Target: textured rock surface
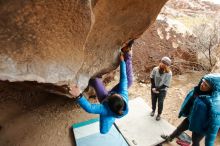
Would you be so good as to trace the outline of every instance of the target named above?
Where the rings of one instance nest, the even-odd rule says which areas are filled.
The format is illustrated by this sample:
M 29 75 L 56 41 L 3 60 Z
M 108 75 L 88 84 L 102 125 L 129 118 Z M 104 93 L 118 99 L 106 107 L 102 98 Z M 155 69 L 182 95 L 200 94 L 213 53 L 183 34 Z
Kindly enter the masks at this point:
M 167 31 L 168 25 L 167 27 L 167 23 L 157 20 L 154 24 L 150 26 L 148 30 L 138 39 L 136 40 L 134 45 L 133 48 L 134 52 L 133 59 L 134 72 L 138 81 L 146 83 L 150 81 L 150 73 L 153 68 L 154 67 L 158 65 L 160 61 L 163 56 L 167 56 L 171 58 L 172 60 L 172 64 L 171 69 L 174 75 L 179 74 L 181 74 L 190 70 L 195 70 L 201 67 L 197 66 L 197 64 L 192 63 L 197 62 L 197 58 L 195 53 L 191 52 L 184 46 L 178 44 L 178 43 L 180 39 L 183 43 L 186 38 L 185 38 L 180 34 L 171 29 Z M 175 42 L 178 46 L 177 48 L 173 45 Z
M 134 1 L 130 0 L 113 0 L 109 1 L 105 0 L 76 0 L 72 1 L 68 0 L 64 1 L 24 1 L 20 0 L 16 1 L 9 0 L 0 2 L 0 79 L 14 81 L 33 80 L 38 82 L 61 83 L 74 82 L 79 84 L 83 90 L 89 79 L 94 74 L 111 70 L 116 67 L 118 49 L 123 42 L 129 39 L 140 35 L 153 23 L 160 10 L 167 0 L 138 0 Z
M 154 66 L 158 65 L 160 59 L 164 56 L 169 56 L 172 60 L 172 64 L 171 68 L 174 75 L 177 74 L 183 74 L 187 72 L 202 70 L 206 70 L 210 69 L 203 63 L 205 62 L 209 63 L 206 58 L 202 53 L 202 62 L 198 62 L 198 56 L 194 51 L 194 46 L 196 42 L 196 37 L 191 34 L 193 30 L 202 24 L 206 26 L 212 23 L 212 21 L 219 18 L 220 14 L 220 5 L 216 5 L 205 1 L 193 0 L 169 0 L 164 7 L 163 7 L 154 24 L 149 27 L 142 36 L 135 41 L 134 49 L 133 54 L 133 63 L 135 75 L 137 80 L 143 82 L 149 82 L 150 72 Z M 201 54 L 199 51 L 198 54 Z M 220 52 L 220 50 L 216 52 Z

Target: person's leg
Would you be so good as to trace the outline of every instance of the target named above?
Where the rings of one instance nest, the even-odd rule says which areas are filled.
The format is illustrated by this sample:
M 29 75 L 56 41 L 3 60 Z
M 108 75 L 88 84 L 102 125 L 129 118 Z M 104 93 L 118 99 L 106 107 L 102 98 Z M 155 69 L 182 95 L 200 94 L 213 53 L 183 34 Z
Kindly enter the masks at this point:
M 160 116 L 162 113 L 164 100 L 166 95 L 166 91 L 160 91 L 160 93 L 158 95 L 158 113 L 157 120 L 160 120 Z
M 187 130 L 189 126 L 189 121 L 186 117 L 182 122 L 176 129 L 171 135 L 170 133 L 169 139 L 172 140 L 176 137 L 177 137 L 183 132 Z
M 192 132 L 192 146 L 200 146 L 200 142 L 204 136 L 205 135 L 198 134 L 194 132 Z
M 157 98 L 157 94 L 153 93 L 151 89 L 151 95 L 152 107 L 152 111 L 151 116 L 155 116 L 154 115 L 156 108 Z
M 167 135 L 163 135 L 165 134 L 161 135 L 162 138 L 165 139 L 165 141 L 170 142 L 175 138 L 179 136 L 180 134 L 188 129 L 189 125 L 189 121 L 186 117 L 182 122 L 173 132 L 173 134 L 172 132 L 169 136 Z
M 92 79 L 90 79 L 89 84 L 91 86 L 95 89 L 97 97 L 98 97 L 99 102 L 103 102 L 101 101 L 108 95 L 108 91 L 106 89 L 103 83 L 100 79 L 96 78 Z

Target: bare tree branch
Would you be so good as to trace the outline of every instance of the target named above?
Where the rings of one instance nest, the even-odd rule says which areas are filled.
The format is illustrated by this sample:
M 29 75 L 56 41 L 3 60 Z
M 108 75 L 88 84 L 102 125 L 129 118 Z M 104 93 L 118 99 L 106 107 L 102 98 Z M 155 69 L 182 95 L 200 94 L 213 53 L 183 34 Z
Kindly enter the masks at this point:
M 198 53 L 202 53 L 202 56 L 203 54 L 205 60 L 207 59 L 209 66 L 208 64 L 209 71 L 215 64 L 216 58 L 216 54 L 220 53 L 220 52 L 216 52 L 216 50 L 219 46 L 220 48 L 220 24 L 219 20 L 215 20 L 211 25 L 206 24 L 202 24 L 194 27 L 193 29 L 193 33 L 194 33 L 196 37 L 194 41 L 192 42 L 190 39 L 186 42 L 187 44 L 187 46 L 192 47 L 188 50 Z M 191 36 L 188 33 L 187 35 L 189 39 Z

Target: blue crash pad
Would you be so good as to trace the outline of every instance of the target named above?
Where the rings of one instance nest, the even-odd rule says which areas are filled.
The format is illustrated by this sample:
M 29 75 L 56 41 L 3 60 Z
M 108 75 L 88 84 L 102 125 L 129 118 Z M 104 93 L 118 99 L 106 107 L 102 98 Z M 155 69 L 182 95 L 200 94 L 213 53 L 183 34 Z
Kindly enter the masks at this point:
M 127 142 L 126 141 L 116 127 L 113 125 L 110 131 L 106 134 L 100 134 L 99 129 L 99 119 L 97 118 L 98 119 L 93 119 L 79 123 L 75 124 L 72 126 L 75 139 L 76 143 L 77 146 L 128 146 Z

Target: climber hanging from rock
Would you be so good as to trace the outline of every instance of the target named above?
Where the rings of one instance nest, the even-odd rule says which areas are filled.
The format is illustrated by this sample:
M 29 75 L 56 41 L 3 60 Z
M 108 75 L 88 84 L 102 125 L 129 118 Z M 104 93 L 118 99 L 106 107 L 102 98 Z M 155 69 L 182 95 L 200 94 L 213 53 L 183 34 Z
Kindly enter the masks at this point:
M 98 114 L 100 115 L 100 133 L 104 134 L 108 133 L 114 123 L 116 118 L 121 118 L 127 114 L 128 112 L 128 89 L 131 85 L 133 81 L 132 60 L 131 48 L 133 43 L 134 43 L 134 40 L 130 40 L 121 50 L 120 57 L 120 80 L 118 84 L 109 91 L 106 90 L 104 85 L 102 81 L 98 78 L 91 78 L 89 82 L 89 85 L 95 89 L 100 104 L 93 104 L 88 101 L 80 92 L 80 88 L 74 85 L 70 87 L 70 93 L 72 94 L 72 98 L 75 98 L 79 104 L 83 109 L 89 113 Z

